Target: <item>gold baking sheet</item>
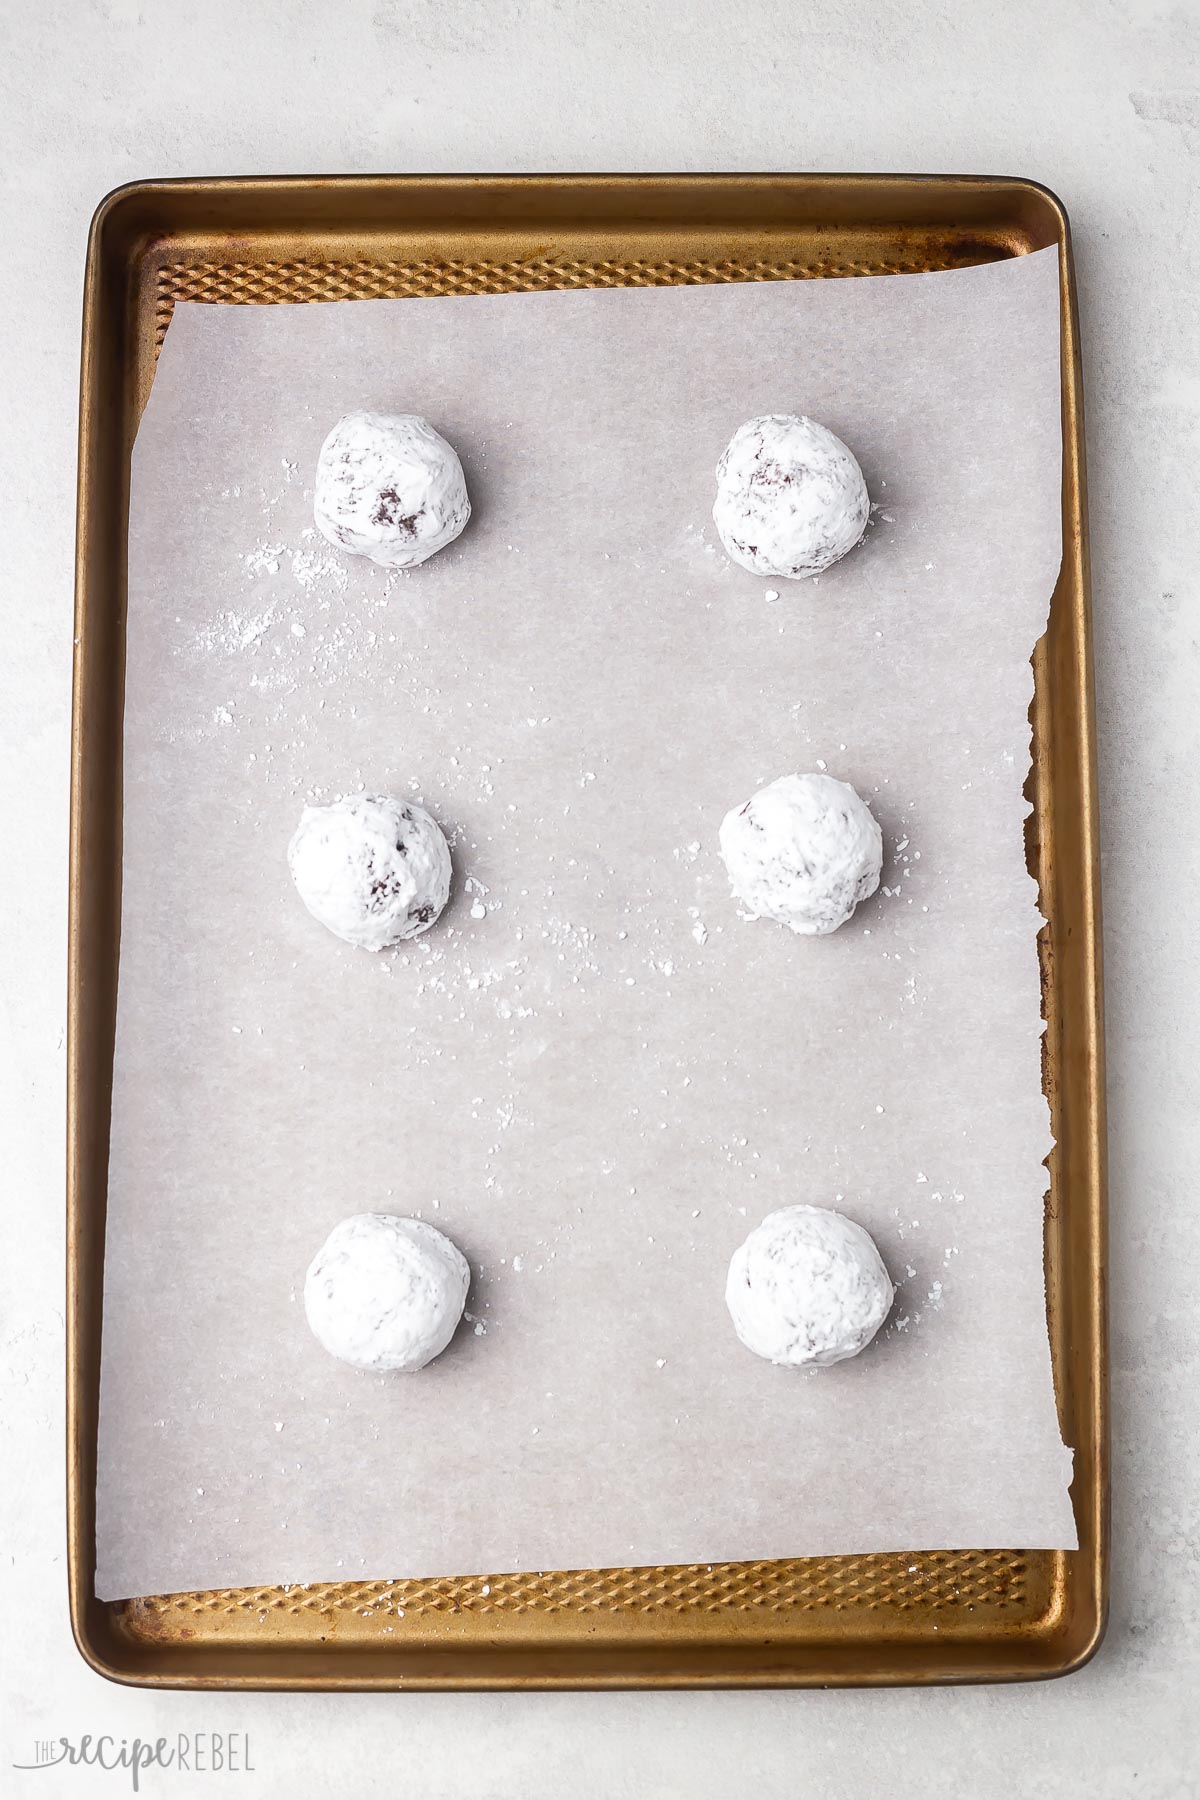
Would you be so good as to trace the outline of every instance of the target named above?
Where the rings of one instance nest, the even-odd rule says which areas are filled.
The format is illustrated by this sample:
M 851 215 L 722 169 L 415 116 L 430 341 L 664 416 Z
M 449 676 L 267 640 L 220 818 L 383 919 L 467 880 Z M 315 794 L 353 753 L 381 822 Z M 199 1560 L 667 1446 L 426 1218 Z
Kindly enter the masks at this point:
M 82 375 L 72 826 L 69 1030 L 68 1490 L 72 1613 L 77 1639 L 92 1665 L 119 1680 L 178 1686 L 445 1687 L 790 1684 L 998 1679 L 1061 1673 L 1087 1658 L 1103 1630 L 1106 1536 L 1102 1063 L 1096 843 L 1079 351 L 1067 222 L 1058 201 L 1031 183 L 967 177 L 364 178 L 136 184 L 112 197 L 97 213 L 88 256 Z M 1057 1146 L 1051 1159 L 1046 1238 L 1049 1327 L 1064 1440 L 1074 1445 L 1079 1552 L 931 1552 L 760 1563 L 171 1595 L 108 1606 L 92 1599 L 99 1328 L 119 917 L 124 567 L 130 445 L 175 300 L 244 304 L 580 286 L 823 278 L 958 267 L 1058 244 L 1063 278 L 1064 565 L 1037 655 L 1029 856 L 1049 922 L 1042 945 L 1047 1031 L 1044 1069 Z

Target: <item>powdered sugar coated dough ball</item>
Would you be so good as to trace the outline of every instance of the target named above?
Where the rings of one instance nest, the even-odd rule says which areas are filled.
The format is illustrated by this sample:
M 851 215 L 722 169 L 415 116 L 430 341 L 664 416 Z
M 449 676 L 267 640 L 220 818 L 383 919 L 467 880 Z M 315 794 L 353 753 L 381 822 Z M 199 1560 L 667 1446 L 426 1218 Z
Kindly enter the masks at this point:
M 289 867 L 299 896 L 313 917 L 344 941 L 375 952 L 426 932 L 438 919 L 449 897 L 452 870 L 448 844 L 435 819 L 419 804 L 386 796 L 363 795 L 346 798 L 325 806 L 306 806 L 288 848 Z
M 469 1265 L 454 1243 L 436 1228 L 418 1219 L 368 1213 L 349 1217 L 335 1227 L 307 1270 L 304 1292 L 305 1313 L 313 1333 L 330 1354 L 356 1368 L 375 1371 L 417 1371 L 446 1349 L 462 1317 L 470 1280 Z
M 888 1315 L 894 1299 L 892 1283 L 872 1238 L 860 1225 L 833 1210 L 798 1204 L 769 1214 L 734 1253 L 729 1270 L 725 1299 L 739 1340 L 755 1354 L 775 1364 L 827 1366 L 858 1354 L 872 1339 Z
M 864 478 L 854 455 L 830 430 L 804 416 L 772 414 L 750 420 L 735 433 L 717 465 L 717 495 L 712 514 L 725 550 L 734 561 L 760 575 L 798 580 L 820 574 L 861 541 L 871 509 Z
M 754 794 L 746 803 L 727 814 L 720 828 L 719 843 L 734 894 L 752 916 L 772 919 L 803 935 L 828 935 L 847 921 L 858 903 L 876 891 L 882 870 L 882 830 L 853 786 L 820 773 L 783 776 Z
M 343 417 L 327 436 L 320 453 L 315 484 L 314 515 L 316 526 L 332 544 L 392 568 L 420 565 L 459 536 L 471 514 L 462 466 L 454 449 L 425 419 L 412 415 L 384 415 L 358 410 Z

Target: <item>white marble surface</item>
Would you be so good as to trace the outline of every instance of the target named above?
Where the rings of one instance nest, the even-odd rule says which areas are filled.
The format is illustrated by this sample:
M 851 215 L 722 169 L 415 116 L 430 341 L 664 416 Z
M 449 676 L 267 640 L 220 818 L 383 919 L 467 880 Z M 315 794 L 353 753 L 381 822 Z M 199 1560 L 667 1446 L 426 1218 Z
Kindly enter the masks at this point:
M 177 5 L 168 0 L 9 0 L 0 19 L 0 496 L 5 643 L 0 662 L 0 920 L 0 1138 L 4 1160 L 0 1318 L 3 1618 L 0 1790 L 52 1796 L 126 1791 L 123 1777 L 78 1771 L 9 1775 L 39 1737 L 249 1730 L 256 1772 L 191 1783 L 204 1793 L 460 1796 L 799 1796 L 1176 1796 L 1200 1793 L 1195 1687 L 1200 1676 L 1200 1526 L 1196 1334 L 1200 1220 L 1189 1177 L 1200 1139 L 1196 1061 L 1200 976 L 1192 932 L 1200 823 L 1195 461 L 1200 454 L 1197 195 L 1200 172 L 1200 11 L 1193 0 L 945 0 L 860 8 L 842 0 L 610 0 L 271 0 Z M 1006 171 L 1039 177 L 1064 196 L 1074 221 L 1086 360 L 1104 841 L 1112 1167 L 1113 1420 L 1115 1441 L 1113 1618 L 1105 1647 L 1086 1671 L 1054 1685 L 938 1692 L 594 1696 L 156 1696 L 104 1685 L 77 1658 L 66 1618 L 62 1505 L 62 1123 L 68 737 L 78 318 L 86 223 L 104 191 L 135 176 L 290 171 L 720 168 Z M 183 1791 L 182 1777 L 148 1777 L 143 1792 Z

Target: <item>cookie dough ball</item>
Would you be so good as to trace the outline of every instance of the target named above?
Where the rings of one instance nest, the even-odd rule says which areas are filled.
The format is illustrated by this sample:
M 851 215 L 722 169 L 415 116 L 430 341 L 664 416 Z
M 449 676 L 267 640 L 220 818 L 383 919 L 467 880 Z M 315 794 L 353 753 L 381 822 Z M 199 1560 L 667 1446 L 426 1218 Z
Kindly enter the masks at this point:
M 774 1364 L 827 1366 L 858 1354 L 872 1339 L 888 1315 L 894 1299 L 893 1285 L 873 1240 L 861 1226 L 833 1210 L 798 1204 L 769 1214 L 732 1256 L 725 1296 L 738 1338 L 750 1351 Z
M 727 814 L 720 828 L 719 843 L 733 892 L 752 916 L 772 919 L 803 935 L 827 935 L 848 921 L 858 903 L 876 892 L 882 869 L 882 830 L 853 787 L 823 773 L 784 776 L 755 793 L 745 804 Z
M 314 518 L 319 531 L 334 545 L 385 566 L 403 568 L 421 564 L 460 535 L 471 514 L 462 467 L 454 448 L 424 419 L 413 415 L 392 416 L 360 411 L 347 414 L 332 429 L 321 448 L 315 483 Z
M 871 508 L 862 472 L 852 452 L 831 431 L 807 417 L 774 413 L 748 421 L 734 434 L 717 467 L 717 495 L 712 514 L 725 550 L 734 561 L 755 573 L 775 578 L 800 579 L 821 574 L 862 540 Z
M 462 1317 L 470 1281 L 469 1263 L 449 1238 L 422 1220 L 367 1212 L 347 1218 L 335 1227 L 307 1270 L 304 1292 L 305 1315 L 315 1336 L 330 1354 L 355 1368 L 379 1372 L 421 1370 L 447 1347 Z
M 345 942 L 376 952 L 420 935 L 435 923 L 447 903 L 451 881 L 451 858 L 446 839 L 432 816 L 419 804 L 386 796 L 363 795 L 346 798 L 325 806 L 306 806 L 288 848 L 288 863 L 298 894 L 311 915 Z

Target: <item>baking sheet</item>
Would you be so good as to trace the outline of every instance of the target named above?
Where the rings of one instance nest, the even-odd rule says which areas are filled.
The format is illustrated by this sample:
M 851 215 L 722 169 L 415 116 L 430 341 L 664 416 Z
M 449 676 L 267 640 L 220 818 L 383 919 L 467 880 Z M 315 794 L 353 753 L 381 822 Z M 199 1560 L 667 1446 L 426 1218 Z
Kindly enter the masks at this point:
M 204 1586 L 908 1548 L 1075 1544 L 1051 1382 L 1040 1262 L 1048 1119 L 1040 1085 L 1035 893 L 1023 860 L 1031 649 L 1043 626 L 1060 555 L 1057 259 L 1050 251 L 974 271 L 862 281 L 256 308 L 177 307 L 135 453 L 130 543 L 123 930 L 102 1366 L 97 1582 L 100 1598 Z M 856 1363 L 800 1375 L 759 1364 L 733 1340 L 721 1297 L 728 1254 L 761 1214 L 792 1199 L 838 1202 L 874 1231 L 901 1291 L 889 1331 Z M 419 1212 L 448 1229 L 473 1261 L 472 1327 L 420 1378 L 375 1378 L 340 1369 L 308 1337 L 299 1296 L 306 1263 L 337 1218 L 365 1208 Z M 457 897 L 438 931 L 395 957 L 365 957 L 320 932 L 291 893 L 283 852 L 302 802 L 363 784 L 421 795 L 455 835 Z M 767 584 L 726 563 L 708 521 L 715 456 L 744 416 L 789 406 L 821 417 L 857 449 L 879 510 L 866 544 L 816 585 Z M 814 943 L 736 916 L 715 847 L 720 816 L 766 778 L 822 762 L 867 792 L 886 830 L 885 890 L 834 938 Z M 406 577 L 343 558 L 310 533 L 311 468 L 331 420 L 355 405 L 421 409 L 460 447 L 477 510 L 459 545 Z

